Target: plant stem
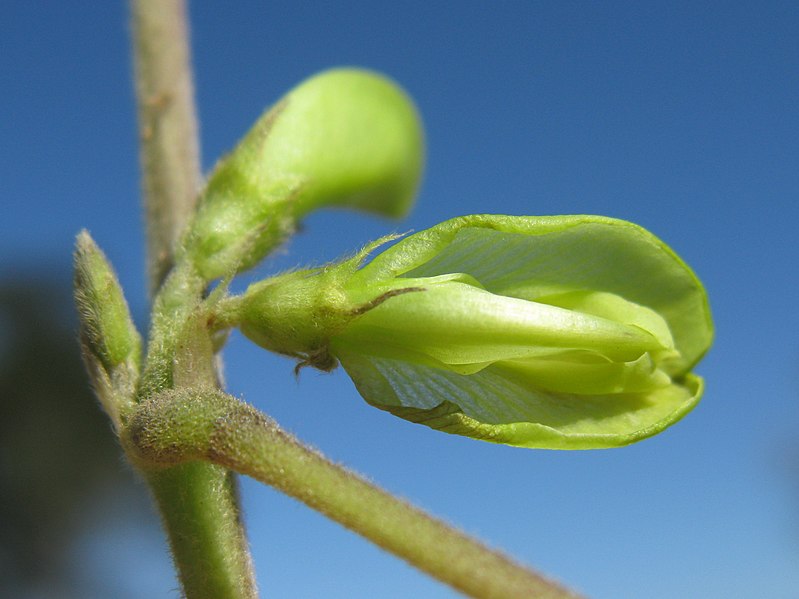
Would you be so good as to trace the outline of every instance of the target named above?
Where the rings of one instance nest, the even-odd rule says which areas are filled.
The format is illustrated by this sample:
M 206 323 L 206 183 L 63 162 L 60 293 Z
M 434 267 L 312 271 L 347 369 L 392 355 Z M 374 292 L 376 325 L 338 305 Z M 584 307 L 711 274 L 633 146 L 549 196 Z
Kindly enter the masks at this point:
M 156 299 L 145 376 L 139 389 L 139 400 L 175 386 L 212 385 L 217 381 L 207 331 L 191 332 L 193 310 L 201 299 L 203 285 L 192 278 L 191 273 L 178 270 L 166 278 L 173 266 L 174 248 L 194 206 L 200 180 L 199 154 L 185 4 L 184 0 L 133 0 L 131 5 L 144 193 L 146 210 L 150 288 Z M 195 463 L 144 473 L 160 511 L 185 596 L 191 599 L 251 599 L 257 596 L 249 551 L 241 521 L 235 475 L 218 465 Z
M 182 464 L 156 471 L 140 468 L 148 482 L 159 509 L 185 595 L 190 599 L 251 599 L 257 597 L 255 581 L 244 529 L 241 520 L 236 475 L 225 468 L 207 463 L 196 462 L 191 464 Z M 155 300 L 147 361 L 139 386 L 139 401 L 146 403 L 151 396 L 163 396 L 164 392 L 185 393 L 197 388 L 214 388 L 217 384 L 212 343 L 205 325 L 204 313 L 199 303 L 204 285 L 191 268 L 178 266 L 172 270 Z M 202 411 L 202 405 L 188 405 L 189 410 Z
M 190 599 L 240 599 L 257 597 L 248 550 L 238 504 L 238 485 L 235 474 L 223 467 L 201 462 L 192 462 L 145 474 L 162 516 L 162 522 L 169 536 L 171 549 L 176 567 L 180 575 L 184 596 Z
M 132 0 L 131 6 L 134 38 L 135 71 L 148 242 L 148 256 L 151 290 L 157 290 L 172 265 L 174 247 L 185 224 L 193 209 L 201 179 L 196 114 L 195 110 L 185 0 Z
M 249 405 L 219 391 L 195 389 L 171 392 L 144 403 L 128 428 L 125 441 L 132 456 L 136 456 L 145 469 L 179 463 L 197 464 L 196 460 L 208 460 L 266 483 L 299 500 L 463 593 L 476 598 L 518 598 L 575 599 L 577 595 L 518 564 L 422 511 L 391 495 L 302 445 L 270 419 Z

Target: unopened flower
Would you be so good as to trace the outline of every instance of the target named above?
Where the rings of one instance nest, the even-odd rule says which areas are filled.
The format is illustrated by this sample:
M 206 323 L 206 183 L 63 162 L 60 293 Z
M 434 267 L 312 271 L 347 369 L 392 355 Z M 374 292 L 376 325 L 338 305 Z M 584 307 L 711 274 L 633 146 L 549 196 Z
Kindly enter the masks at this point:
M 80 341 L 84 362 L 99 400 L 110 417 L 116 429 L 120 428 L 126 409 L 130 407 L 132 393 L 138 377 L 141 354 L 141 338 L 133 322 L 120 285 L 112 266 L 86 230 L 77 236 L 74 258 L 74 296 L 79 317 Z
M 681 418 L 697 404 L 702 392 L 702 380 L 690 372 L 712 342 L 712 325 L 704 288 L 692 272 L 666 245 L 645 230 L 628 222 L 593 216 L 537 217 L 472 216 L 455 219 L 402 240 L 361 267 L 362 256 L 333 267 L 291 274 L 254 285 L 242 298 L 236 318 L 243 332 L 257 343 L 326 370 L 340 362 L 368 403 L 406 419 L 444 431 L 516 446 L 554 448 L 594 448 L 624 445 L 655 434 Z
M 394 82 L 378 74 L 360 69 L 345 68 L 326 71 L 308 79 L 293 89 L 262 116 L 234 150 L 216 165 L 201 195 L 197 211 L 181 244 L 179 257 L 191 262 L 202 277 L 208 280 L 229 275 L 253 266 L 295 229 L 297 223 L 311 211 L 325 207 L 346 207 L 393 217 L 405 216 L 412 204 L 422 171 L 423 144 L 421 123 L 412 101 Z

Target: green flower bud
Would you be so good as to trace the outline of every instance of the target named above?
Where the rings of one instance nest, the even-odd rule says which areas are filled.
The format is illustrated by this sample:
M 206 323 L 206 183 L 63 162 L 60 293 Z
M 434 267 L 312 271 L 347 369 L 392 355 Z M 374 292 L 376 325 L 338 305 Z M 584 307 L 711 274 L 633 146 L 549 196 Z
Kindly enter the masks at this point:
M 132 322 L 126 302 L 115 274 L 106 257 L 86 231 L 82 231 L 77 238 L 74 262 L 74 292 L 80 318 L 81 339 L 102 364 L 107 371 L 123 363 L 131 357 L 139 355 L 141 344 L 140 336 Z
M 329 368 L 339 360 L 367 402 L 406 419 L 449 432 L 521 447 L 588 449 L 624 445 L 655 434 L 683 417 L 700 400 L 702 381 L 689 372 L 712 343 L 712 324 L 704 289 L 693 273 L 668 247 L 645 230 L 627 222 L 593 216 L 539 217 L 471 216 L 452 220 L 402 240 L 358 270 L 361 255 L 337 267 L 290 275 L 289 286 L 278 280 L 255 285 L 243 297 L 238 315 L 242 331 L 258 344 L 302 358 L 306 363 Z
M 111 265 L 87 232 L 83 231 L 77 237 L 74 259 L 74 295 L 80 322 L 80 336 L 84 359 L 98 397 L 117 428 L 125 405 L 130 404 L 138 372 L 141 349 L 141 338 L 133 323 L 121 288 Z
M 353 69 L 335 69 L 312 77 L 291 91 L 260 119 L 231 154 L 216 166 L 201 197 L 197 212 L 184 240 L 183 257 L 192 261 L 207 280 L 251 267 L 292 232 L 300 219 L 317 208 L 336 206 L 364 210 L 392 217 L 404 216 L 411 207 L 420 179 L 423 160 L 422 127 L 417 113 L 409 97 L 391 81 L 375 73 Z

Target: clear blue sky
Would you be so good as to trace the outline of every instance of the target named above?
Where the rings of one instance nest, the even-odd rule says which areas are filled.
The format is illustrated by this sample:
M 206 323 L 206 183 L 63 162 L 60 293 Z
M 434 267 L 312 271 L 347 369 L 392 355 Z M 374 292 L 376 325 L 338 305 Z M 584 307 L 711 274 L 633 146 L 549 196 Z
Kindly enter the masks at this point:
M 484 212 L 515 214 L 598 213 L 635 221 L 661 236 L 692 266 L 708 287 L 717 329 L 717 343 L 697 371 L 707 379 L 707 395 L 693 414 L 661 436 L 627 448 L 595 452 L 554 452 L 513 449 L 450 436 L 394 418 L 363 403 L 343 371 L 328 375 L 305 371 L 297 383 L 290 362 L 256 350 L 236 336 L 226 354 L 228 386 L 328 455 L 593 597 L 611 599 L 694 597 L 707 599 L 799 597 L 799 323 L 795 229 L 799 213 L 799 2 L 354 2 L 308 3 L 253 1 L 193 3 L 191 14 L 204 166 L 229 149 L 265 107 L 306 76 L 333 65 L 361 65 L 384 71 L 413 95 L 427 125 L 428 159 L 425 181 L 414 214 L 400 225 L 341 212 L 314 215 L 302 235 L 258 272 L 333 259 L 390 230 L 422 229 L 452 216 Z M 0 22 L 0 171 L 5 215 L 0 226 L 0 271 L 46 262 L 53 277 L 67 279 L 73 235 L 86 226 L 115 264 L 135 312 L 144 315 L 146 301 L 132 86 L 125 2 L 27 2 L 6 2 Z M 250 481 L 243 481 L 244 499 L 260 585 L 271 597 L 451 597 L 453 593 L 295 502 Z M 110 536 L 115 527 L 103 520 L 79 545 L 78 559 L 98 565 L 137 596 L 176 596 L 160 539 L 131 527 L 128 544 Z M 105 506 L 109 520 L 126 507 Z

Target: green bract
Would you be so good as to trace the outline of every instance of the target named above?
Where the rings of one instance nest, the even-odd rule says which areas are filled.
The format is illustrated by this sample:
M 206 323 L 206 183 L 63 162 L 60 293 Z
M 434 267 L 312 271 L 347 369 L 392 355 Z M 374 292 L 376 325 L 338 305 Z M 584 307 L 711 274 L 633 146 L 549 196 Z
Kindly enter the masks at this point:
M 291 232 L 302 217 L 319 207 L 338 206 L 359 209 L 393 217 L 404 216 L 411 207 L 422 169 L 423 144 L 421 123 L 411 100 L 395 83 L 372 72 L 355 69 L 335 69 L 316 75 L 296 87 L 262 116 L 233 152 L 216 166 L 201 197 L 197 212 L 183 243 L 183 258 L 192 261 L 203 277 L 209 280 L 253 266 Z
M 688 267 L 663 243 L 642 228 L 627 222 L 595 216 L 533 217 L 471 216 L 451 220 L 400 241 L 358 270 L 361 256 L 335 267 L 293 274 L 254 285 L 241 300 L 236 318 L 245 334 L 263 346 L 303 359 L 306 363 L 329 369 L 338 358 L 367 402 L 398 416 L 451 433 L 522 447 L 581 449 L 620 446 L 648 437 L 676 422 L 696 405 L 702 392 L 702 380 L 689 372 L 712 343 L 711 317 L 703 287 Z

